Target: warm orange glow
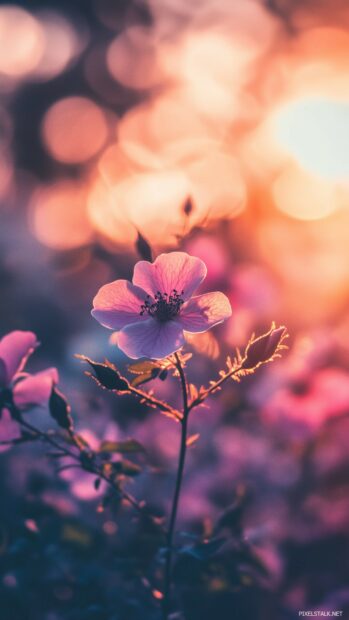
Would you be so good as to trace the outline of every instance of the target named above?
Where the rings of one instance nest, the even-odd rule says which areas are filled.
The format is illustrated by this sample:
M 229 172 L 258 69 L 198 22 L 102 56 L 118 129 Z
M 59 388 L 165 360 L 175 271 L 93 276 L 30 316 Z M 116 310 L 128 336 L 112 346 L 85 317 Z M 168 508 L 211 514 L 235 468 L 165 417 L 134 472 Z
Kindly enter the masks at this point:
M 101 109 L 92 101 L 83 97 L 67 97 L 54 104 L 45 115 L 42 128 L 45 145 L 50 154 L 57 160 L 67 163 L 78 163 L 86 161 L 96 154 L 106 141 L 108 131 L 106 119 Z
M 181 207 L 185 199 L 190 193 L 191 187 L 185 175 L 179 170 L 174 170 L 163 172 L 158 172 L 135 174 L 123 180 L 109 191 L 109 204 L 110 216 L 117 223 L 112 229 L 115 235 L 115 241 L 123 243 L 130 238 L 128 234 L 125 239 L 125 226 L 132 231 L 132 236 L 136 237 L 135 228 L 136 226 L 155 243 L 162 244 L 165 238 L 169 242 L 175 243 L 175 234 L 182 232 L 183 222 Z M 122 221 L 126 222 L 124 227 L 119 225 Z
M 0 150 L 0 194 L 11 207 L 18 176 L 36 189 L 31 202 L 31 228 L 38 239 L 48 247 L 64 249 L 87 243 L 94 235 L 110 249 L 134 250 L 138 228 L 150 242 L 155 252 L 176 246 L 181 236 L 196 231 L 186 242 L 190 247 L 200 227 L 209 230 L 222 218 L 234 221 L 225 228 L 232 255 L 241 230 L 248 238 L 245 256 L 261 255 L 281 282 L 287 282 L 284 304 L 300 314 L 304 299 L 308 305 L 303 316 L 323 316 L 344 301 L 346 291 L 348 254 L 343 232 L 348 225 L 349 179 L 349 35 L 343 24 L 306 19 L 298 6 L 291 15 L 296 31 L 290 37 L 281 18 L 256 1 L 223 3 L 211 0 L 189 3 L 183 0 L 148 0 L 153 20 L 145 25 L 130 14 L 124 16 L 114 11 L 113 3 L 94 3 L 96 16 L 109 30 L 109 37 L 94 39 L 93 29 L 88 32 L 85 22 L 48 8 L 34 13 L 10 5 L 0 6 L 0 44 L 7 51 L 0 60 L 4 89 L 13 90 L 23 81 L 49 81 L 73 67 L 86 79 L 86 97 L 62 88 L 61 99 L 47 99 L 47 109 L 41 121 L 42 141 L 52 160 L 45 171 L 54 181 L 49 187 L 13 169 L 12 112 L 6 101 Z M 236 309 L 234 326 L 227 337 L 231 345 L 245 339 L 251 326 L 251 313 L 247 307 Z M 59 180 L 62 168 L 58 164 L 78 165 L 71 170 L 75 180 Z M 193 207 L 188 216 L 183 210 L 183 205 L 190 195 Z
M 274 182 L 272 191 L 276 206 L 282 211 L 288 215 L 301 220 L 311 220 L 323 218 L 334 212 L 339 205 L 338 198 L 338 193 L 331 183 L 318 177 L 307 173 L 295 164 L 286 167 Z
M 294 321 L 309 325 L 313 325 L 324 320 L 347 305 L 349 273 L 349 257 L 348 240 L 349 212 L 344 209 L 322 219 L 307 222 L 289 218 L 278 222 L 271 218 L 266 218 L 260 226 L 257 234 L 259 251 L 271 270 L 281 278 L 284 285 L 281 313 L 293 317 Z
M 176 52 L 168 61 L 170 67 L 182 81 L 188 98 L 198 112 L 217 122 L 231 120 L 238 114 L 238 91 L 247 78 L 249 64 L 254 54 L 254 50 L 248 45 L 244 45 L 221 32 L 209 32 L 192 35 L 184 41 L 180 53 Z
M 36 190 L 31 201 L 31 221 L 34 232 L 40 241 L 49 247 L 61 250 L 77 247 L 90 241 L 92 233 L 91 227 L 86 215 L 86 208 L 87 194 L 84 185 L 70 181 L 60 181 L 48 186 L 41 187 Z
M 118 137 L 121 147 L 134 162 L 146 168 L 159 168 L 185 159 L 189 160 L 207 151 L 212 149 L 212 144 L 217 139 L 215 129 L 208 126 L 188 104 L 188 102 L 181 93 L 173 92 L 156 100 L 150 104 L 139 106 L 131 110 L 120 122 L 118 133 Z
M 137 232 L 135 227 L 130 220 L 127 213 L 118 208 L 118 204 L 116 203 L 107 183 L 102 178 L 95 181 L 89 193 L 88 200 L 88 215 L 91 223 L 100 234 L 103 237 L 109 240 L 114 244 L 128 247 L 135 243 L 137 236 Z

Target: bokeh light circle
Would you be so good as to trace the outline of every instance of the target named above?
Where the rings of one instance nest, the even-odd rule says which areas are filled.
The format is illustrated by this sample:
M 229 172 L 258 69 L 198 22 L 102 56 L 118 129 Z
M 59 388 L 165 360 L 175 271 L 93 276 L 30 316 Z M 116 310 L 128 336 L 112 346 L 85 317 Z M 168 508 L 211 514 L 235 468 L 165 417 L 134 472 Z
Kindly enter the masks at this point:
M 88 98 L 75 96 L 65 98 L 52 105 L 44 116 L 42 127 L 42 134 L 45 146 L 52 157 L 63 163 L 73 164 L 87 161 L 97 153 L 105 143 L 108 133 L 107 120 L 101 108 Z
M 32 72 L 38 64 L 43 54 L 45 45 L 44 36 L 41 26 L 38 20 L 25 10 L 13 5 L 0 6 L 0 48 L 2 51 L 0 55 L 0 72 L 11 78 L 21 78 Z
M 92 235 L 92 229 L 86 213 L 87 195 L 86 186 L 82 183 L 69 180 L 62 180 L 47 186 L 38 187 L 32 197 L 30 207 L 30 222 L 34 233 L 41 243 L 56 250 L 68 250 L 88 243 Z

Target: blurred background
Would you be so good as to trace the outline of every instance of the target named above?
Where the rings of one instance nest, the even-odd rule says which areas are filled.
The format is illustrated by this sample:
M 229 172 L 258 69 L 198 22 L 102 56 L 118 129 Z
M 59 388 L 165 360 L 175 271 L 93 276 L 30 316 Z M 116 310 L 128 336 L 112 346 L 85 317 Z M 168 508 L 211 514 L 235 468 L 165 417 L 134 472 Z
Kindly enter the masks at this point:
M 90 316 L 91 300 L 101 285 L 119 277 L 129 278 L 138 256 L 136 246 L 138 231 L 149 241 L 154 253 L 179 248 L 204 259 L 209 274 L 201 290 L 223 290 L 232 302 L 233 319 L 187 345 L 196 354 L 188 371 L 194 381 L 207 383 L 237 346 L 243 348 L 253 331 L 267 331 L 272 320 L 288 326 L 290 351 L 283 358 L 212 399 L 209 409 L 192 415 L 192 432 L 201 434 L 190 451 L 181 511 L 182 530 L 202 536 L 212 531 L 226 506 L 234 505 L 229 547 L 199 567 L 179 560 L 176 577 L 186 620 L 207 620 L 214 614 L 222 620 L 290 620 L 302 609 L 349 610 L 349 453 L 349 315 L 349 8 L 346 0 L 110 0 L 0 2 L 0 335 L 17 328 L 34 330 L 43 344 L 30 363 L 34 371 L 48 364 L 59 367 L 61 386 L 71 402 L 78 429 L 91 443 L 134 435 L 149 447 L 146 471 L 134 483 L 133 492 L 161 514 L 169 508 L 179 431 L 171 421 L 125 399 L 116 401 L 88 380 L 73 353 L 83 353 L 101 361 L 106 356 L 124 369 L 127 363 L 106 332 Z M 97 493 L 88 474 L 56 476 L 41 447 L 27 445 L 0 453 L 0 600 L 5 620 L 132 620 L 157 619 L 160 594 L 155 538 L 132 519 L 129 508 L 102 505 L 103 487 Z M 171 380 L 153 382 L 163 398 L 177 400 L 177 385 Z M 36 413 L 38 423 L 49 427 L 47 416 Z M 251 555 L 240 555 L 242 540 Z

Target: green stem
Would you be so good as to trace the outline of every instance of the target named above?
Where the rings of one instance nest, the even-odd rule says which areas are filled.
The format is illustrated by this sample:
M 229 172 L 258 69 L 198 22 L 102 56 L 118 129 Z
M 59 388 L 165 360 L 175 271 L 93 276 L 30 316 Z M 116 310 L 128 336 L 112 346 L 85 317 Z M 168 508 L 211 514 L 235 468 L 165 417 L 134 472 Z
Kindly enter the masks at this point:
M 189 415 L 188 398 L 188 394 L 186 380 L 183 368 L 177 352 L 175 355 L 177 368 L 179 375 L 181 384 L 183 401 L 183 416 L 180 421 L 181 427 L 181 436 L 179 456 L 176 480 L 169 525 L 167 536 L 167 542 L 164 581 L 163 616 L 163 620 L 167 620 L 169 615 L 170 607 L 171 584 L 172 576 L 173 543 L 179 502 L 185 462 L 187 442 L 188 416 Z

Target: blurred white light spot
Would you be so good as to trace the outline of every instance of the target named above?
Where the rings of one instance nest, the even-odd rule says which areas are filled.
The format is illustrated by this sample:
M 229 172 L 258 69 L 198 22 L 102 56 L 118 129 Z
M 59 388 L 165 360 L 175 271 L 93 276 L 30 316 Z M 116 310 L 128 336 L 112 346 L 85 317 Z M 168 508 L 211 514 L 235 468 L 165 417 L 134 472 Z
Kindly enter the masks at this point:
M 7 5 L 0 8 L 0 48 L 2 52 L 0 55 L 0 72 L 12 78 L 21 78 L 31 73 L 37 66 L 44 52 L 44 38 L 43 31 L 40 24 L 29 12 L 14 5 Z
M 307 98 L 290 103 L 277 112 L 274 120 L 277 138 L 281 146 L 289 152 L 305 170 L 333 181 L 349 180 L 349 101 L 339 101 L 321 98 Z

